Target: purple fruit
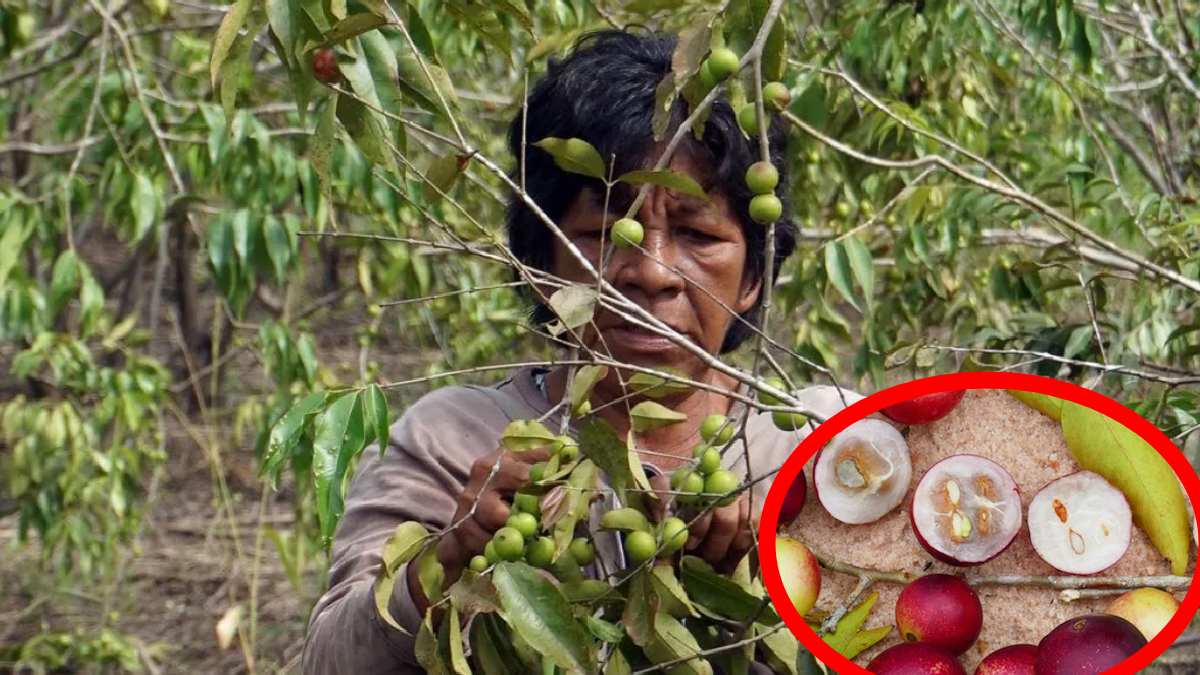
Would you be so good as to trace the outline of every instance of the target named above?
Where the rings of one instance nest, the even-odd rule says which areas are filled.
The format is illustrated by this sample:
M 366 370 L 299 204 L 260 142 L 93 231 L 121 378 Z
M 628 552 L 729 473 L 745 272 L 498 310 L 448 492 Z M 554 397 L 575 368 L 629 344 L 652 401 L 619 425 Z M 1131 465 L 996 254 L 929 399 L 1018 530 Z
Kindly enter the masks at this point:
M 1094 675 L 1101 673 L 1125 660 L 1148 643 L 1136 626 L 1122 618 L 1110 615 L 1095 614 L 1078 617 L 1064 622 L 1045 636 L 1039 644 L 1035 671 L 1037 675 Z
M 961 665 L 952 654 L 942 648 L 922 642 L 904 642 L 889 648 L 880 654 L 868 664 L 867 670 L 877 675 L 966 675 Z

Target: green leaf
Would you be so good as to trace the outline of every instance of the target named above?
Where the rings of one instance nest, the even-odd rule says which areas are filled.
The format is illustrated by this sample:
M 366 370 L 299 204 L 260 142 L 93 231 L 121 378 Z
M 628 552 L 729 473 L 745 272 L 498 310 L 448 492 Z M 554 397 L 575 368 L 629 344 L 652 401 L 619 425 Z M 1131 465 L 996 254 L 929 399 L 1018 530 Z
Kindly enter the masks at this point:
M 576 620 L 569 604 L 556 586 L 538 571 L 523 563 L 500 562 L 494 567 L 493 580 L 504 610 L 504 617 L 522 638 L 556 665 L 572 673 L 592 673 L 595 669 L 595 655 L 590 647 L 592 642 L 586 629 Z
M 427 675 L 452 675 L 442 656 L 439 646 L 439 639 L 432 626 L 432 609 L 427 612 L 418 631 L 415 643 L 415 657 Z
M 1064 357 L 1070 359 L 1081 353 L 1090 343 L 1093 336 L 1093 328 L 1089 325 L 1081 325 L 1074 329 L 1071 333 L 1064 347 L 1063 354 Z
M 788 28 L 785 17 L 781 14 L 772 27 L 763 48 L 761 66 L 764 80 L 768 81 L 775 80 L 781 80 L 784 76 L 786 69 Z
M 859 238 L 854 235 L 845 239 L 843 244 L 855 279 L 863 290 L 864 296 L 868 304 L 872 304 L 874 293 L 874 269 L 872 255 L 869 250 Z
M 565 551 L 574 537 L 577 523 L 589 513 L 589 506 L 597 484 L 596 465 L 591 460 L 583 459 L 571 472 L 563 498 L 566 503 L 561 516 L 551 524 L 543 514 L 543 526 L 552 527 L 556 558 Z
M 76 293 L 80 283 L 80 265 L 74 250 L 69 248 L 62 251 L 56 261 L 51 274 L 51 284 L 47 307 L 47 312 L 50 317 L 56 316 L 72 294 Z
M 641 401 L 630 410 L 630 419 L 633 430 L 639 433 L 663 427 L 687 420 L 687 415 L 670 409 L 654 401 Z
M 130 199 L 130 205 L 135 225 L 134 240 L 139 242 L 154 225 L 159 208 L 159 194 L 152 180 L 143 172 L 136 172 L 133 189 Z
M 564 326 L 568 329 L 574 329 L 589 323 L 593 317 L 598 297 L 594 288 L 577 284 L 573 284 L 557 289 L 549 299 L 550 306 Z
M 1007 390 L 1009 394 L 1026 405 L 1046 415 L 1057 422 L 1060 422 L 1062 418 L 1062 412 L 1063 400 L 1053 397 L 1038 393 L 1018 390 Z
M 736 621 L 742 622 L 753 619 L 758 622 L 771 625 L 777 624 L 780 620 L 775 611 L 767 604 L 744 589 L 734 581 L 715 572 L 707 562 L 695 556 L 683 556 L 680 565 L 682 583 L 692 601 L 715 615 Z
M 862 602 L 845 614 L 837 624 L 833 633 L 824 636 L 824 641 L 835 650 L 844 655 L 845 651 L 868 617 L 871 609 L 878 599 L 878 592 L 873 592 Z
M 765 635 L 761 640 L 762 647 L 774 672 L 786 673 L 790 675 L 797 675 L 796 665 L 801 648 L 795 635 L 784 626 L 777 629 L 766 629 L 756 624 L 754 628 L 755 633 L 759 635 Z
M 251 0 L 236 0 L 224 16 L 213 39 L 210 62 L 210 76 L 212 86 L 216 89 L 221 68 L 251 8 Z
M 607 474 L 612 488 L 616 490 L 621 501 L 625 502 L 625 490 L 635 482 L 631 472 L 629 462 L 630 450 L 606 421 L 598 418 L 592 418 L 583 423 L 579 429 L 579 445 L 582 454 L 590 459 L 603 471 Z
M 326 103 L 317 123 L 309 148 L 309 158 L 311 165 L 319 180 L 322 193 L 332 213 L 333 200 L 331 176 L 330 172 L 333 149 L 337 125 L 337 114 L 339 95 L 334 94 Z
M 556 441 L 558 437 L 541 423 L 535 420 L 518 420 L 511 421 L 502 432 L 500 440 L 501 446 L 512 451 L 519 452 L 537 448 L 548 447 Z
M 694 636 L 678 620 L 666 613 L 660 612 L 655 617 L 655 639 L 645 646 L 645 652 L 652 662 L 658 664 L 673 662 L 679 659 L 698 654 L 702 651 Z M 712 675 L 713 671 L 711 665 L 702 656 L 665 669 L 668 675 Z
M 394 575 L 398 568 L 414 559 L 422 551 L 430 534 L 424 525 L 416 521 L 407 521 L 398 525 L 383 547 L 382 554 L 382 564 L 387 575 Z
M 363 12 L 351 15 L 337 22 L 329 31 L 324 34 L 323 39 L 315 48 L 325 48 L 341 43 L 386 24 L 386 19 L 375 14 Z
M 452 669 L 458 675 L 471 675 L 471 669 L 467 662 L 461 632 L 461 626 L 458 608 L 452 604 L 450 610 L 448 619 L 449 627 L 449 645 Z
M 856 309 L 861 310 L 854 297 L 851 287 L 849 261 L 846 251 L 840 242 L 833 240 L 824 246 L 824 256 L 827 278 L 848 303 Z
M 357 391 L 341 396 L 315 418 L 312 469 L 315 483 L 319 522 L 321 526 L 322 537 L 328 541 L 342 512 L 342 485 L 349 457 L 361 450 L 364 437 L 364 431 L 361 401 Z
M 313 392 L 296 402 L 272 427 L 269 433 L 267 448 L 262 467 L 262 473 L 276 474 L 278 465 L 289 456 L 299 440 L 305 423 L 326 401 L 326 392 Z
M 512 646 L 512 636 L 500 617 L 495 615 L 485 614 L 476 617 L 471 623 L 470 639 L 473 658 L 485 675 L 517 675 L 528 671 Z
M 619 644 L 625 637 L 625 631 L 621 626 L 594 616 L 589 615 L 584 617 L 585 624 L 592 635 L 601 640 L 613 644 Z
M 465 171 L 466 163 L 461 161 L 457 155 L 447 155 L 445 156 L 434 156 L 424 172 L 424 177 L 428 182 L 425 186 L 425 195 L 428 200 L 433 201 L 440 199 L 442 194 L 449 194 L 458 178 Z
M 29 221 L 23 223 L 19 222 L 6 224 L 3 235 L 0 239 L 0 295 L 3 295 L 6 288 L 9 275 L 19 255 L 25 250 L 24 243 L 33 228 L 33 223 Z
M 448 589 L 447 594 L 452 604 L 468 616 L 483 613 L 501 612 L 500 601 L 490 577 L 467 570 L 460 579 Z
M 651 578 L 652 584 L 660 600 L 661 610 L 676 617 L 690 616 L 695 617 L 700 616 L 687 593 L 675 573 L 674 568 L 671 564 L 660 564 L 656 563 L 651 570 Z
M 608 375 L 608 366 L 586 365 L 577 369 L 571 382 L 568 392 L 568 399 L 573 410 L 589 398 L 594 386 Z
M 627 600 L 622 617 L 622 624 L 634 645 L 644 647 L 655 640 L 655 627 L 659 604 L 659 597 L 654 591 L 649 571 L 643 568 L 637 571 L 628 582 Z
M 359 149 L 369 160 L 394 172 L 395 162 L 387 142 L 387 126 L 380 116 L 357 100 L 347 97 L 338 97 L 337 102 L 337 116 Z
M 669 170 L 635 170 L 623 174 L 617 178 L 617 181 L 637 185 L 648 183 L 664 187 L 683 194 L 703 199 L 708 201 L 708 197 L 701 186 L 695 180 L 685 173 Z
M 268 214 L 263 221 L 263 231 L 264 245 L 273 268 L 276 282 L 282 285 L 285 281 L 287 269 L 292 257 L 292 246 L 290 234 L 280 218 L 272 214 Z
M 389 433 L 390 423 L 386 397 L 377 384 L 372 384 L 367 387 L 364 397 L 365 415 L 365 421 L 379 446 L 381 454 L 386 451 L 389 444 Z
M 638 372 L 628 378 L 627 383 L 630 392 L 651 398 L 661 398 L 689 392 L 692 388 L 686 383 L 670 380 L 663 376 L 642 372 Z M 682 377 L 686 375 L 670 368 L 657 368 L 659 370 Z
M 1182 575 L 1187 570 L 1190 541 L 1190 527 L 1185 498 L 1177 477 L 1168 462 L 1146 440 L 1106 415 L 1070 401 L 1063 401 L 1062 426 L 1067 445 L 1079 466 L 1102 476 L 1122 491 L 1129 501 L 1135 521 L 1155 546 L 1171 563 L 1173 574 Z
M 564 139 L 553 137 L 549 137 L 533 143 L 550 154 L 559 168 L 568 172 L 589 176 L 602 180 L 606 178 L 605 164 L 597 150 L 589 142 L 576 138 Z
M 858 655 L 876 644 L 888 636 L 893 629 L 893 626 L 882 626 L 867 630 L 861 630 L 852 637 L 846 645 L 842 654 L 848 659 L 853 659 Z

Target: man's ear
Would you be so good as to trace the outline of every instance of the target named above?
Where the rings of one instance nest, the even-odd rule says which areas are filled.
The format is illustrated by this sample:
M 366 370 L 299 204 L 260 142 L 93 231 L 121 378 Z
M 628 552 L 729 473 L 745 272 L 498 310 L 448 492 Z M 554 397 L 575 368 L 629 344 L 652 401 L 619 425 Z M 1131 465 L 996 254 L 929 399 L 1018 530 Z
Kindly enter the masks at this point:
M 762 289 L 762 277 L 760 274 L 757 279 L 750 279 L 748 275 L 744 275 L 741 285 L 736 303 L 733 307 L 738 314 L 743 314 L 751 309 L 758 300 Z

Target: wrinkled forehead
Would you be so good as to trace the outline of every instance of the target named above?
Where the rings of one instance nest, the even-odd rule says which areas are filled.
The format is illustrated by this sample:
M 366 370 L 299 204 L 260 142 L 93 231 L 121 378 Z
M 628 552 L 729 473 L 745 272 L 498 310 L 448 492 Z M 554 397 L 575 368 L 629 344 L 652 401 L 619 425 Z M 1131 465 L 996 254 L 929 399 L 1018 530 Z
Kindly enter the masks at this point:
M 665 170 L 684 174 L 698 183 L 711 199 L 718 196 L 713 191 L 719 188 L 714 163 L 707 153 L 686 139 L 673 152 L 669 163 Z M 641 185 L 618 181 L 608 191 L 600 181 L 587 181 L 573 203 L 589 208 L 604 209 L 607 200 L 608 211 L 622 213 L 626 212 L 636 196 Z M 653 169 L 665 150 L 666 142 L 653 145 L 638 162 L 628 162 L 625 171 Z M 699 210 L 711 204 L 701 199 L 678 193 L 673 193 L 675 207 L 687 210 Z M 621 166 L 619 159 L 616 166 Z

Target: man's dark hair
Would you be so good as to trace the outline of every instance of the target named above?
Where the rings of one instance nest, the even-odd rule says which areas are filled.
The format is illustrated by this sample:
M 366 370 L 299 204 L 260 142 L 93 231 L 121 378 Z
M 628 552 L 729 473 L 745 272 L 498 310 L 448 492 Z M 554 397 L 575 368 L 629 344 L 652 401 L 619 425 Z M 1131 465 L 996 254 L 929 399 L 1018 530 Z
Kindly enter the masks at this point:
M 557 223 L 582 189 L 589 186 L 604 190 L 599 180 L 559 170 L 550 154 L 531 144 L 547 137 L 580 138 L 592 144 L 606 160 L 616 155 L 615 175 L 643 166 L 654 147 L 652 120 L 656 89 L 663 77 L 670 74 L 675 38 L 611 30 L 592 33 L 582 37 L 564 60 L 551 59 L 546 74 L 528 95 L 526 121 L 518 111 L 510 127 L 508 145 L 518 164 L 513 175 L 518 182 L 522 172 L 521 138 L 526 138 L 524 177 L 526 193 Z M 683 140 L 695 157 L 708 165 L 715 189 L 726 197 L 740 221 L 747 244 L 746 274 L 753 280 L 765 273 L 765 226 L 755 223 L 748 214 L 752 194 L 743 181 L 746 169 L 759 158 L 757 137 L 748 140 L 742 133 L 730 104 L 721 96 L 713 103 L 701 140 L 690 133 Z M 548 272 L 551 267 L 555 241 L 546 226 L 515 193 L 509 200 L 507 223 L 510 248 L 522 263 Z M 782 263 L 795 249 L 795 231 L 785 201 L 784 217 L 777 222 L 774 273 L 776 279 Z M 769 128 L 771 157 L 780 174 L 780 187 L 786 187 L 785 135 L 777 120 Z M 720 349 L 724 353 L 734 349 L 753 333 L 741 321 L 733 322 Z M 686 102 L 680 97 L 673 106 L 669 129 L 674 130 L 687 116 Z M 539 325 L 553 318 L 551 311 L 540 303 L 534 308 L 533 321 Z M 757 326 L 762 297 L 742 317 Z

